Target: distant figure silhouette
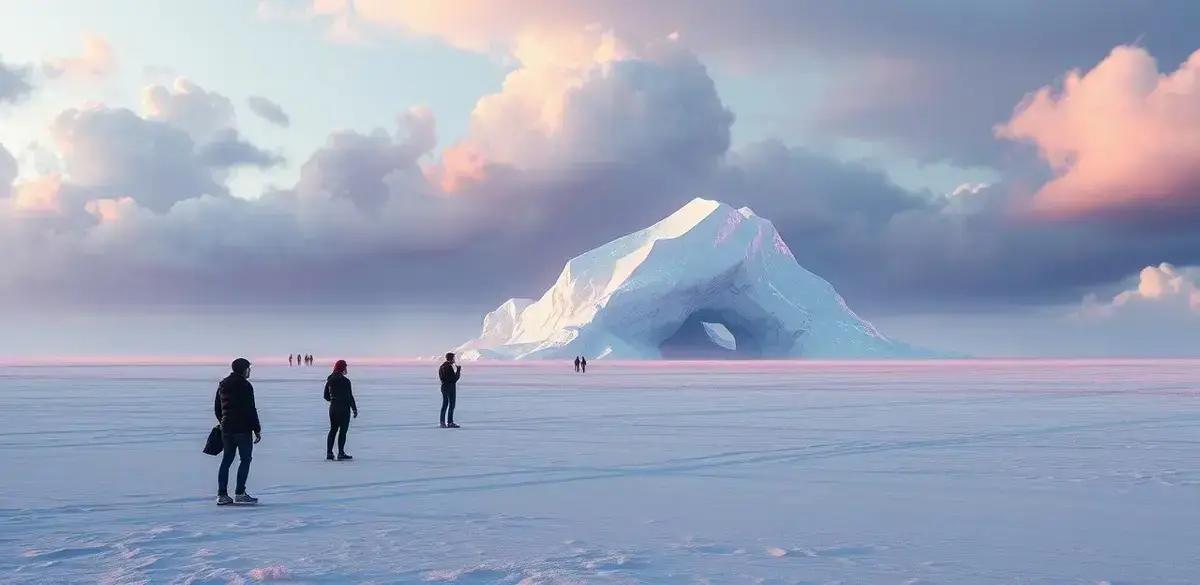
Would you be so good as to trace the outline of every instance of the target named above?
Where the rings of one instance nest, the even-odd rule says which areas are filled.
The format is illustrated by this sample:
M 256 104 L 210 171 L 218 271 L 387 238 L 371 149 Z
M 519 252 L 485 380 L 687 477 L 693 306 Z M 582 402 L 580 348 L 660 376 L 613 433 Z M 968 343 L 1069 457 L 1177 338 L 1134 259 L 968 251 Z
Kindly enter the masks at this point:
M 313 365 L 313 358 L 311 354 L 306 355 L 306 361 L 307 365 Z
M 586 373 L 587 362 L 586 357 L 582 356 L 581 355 L 580 361 L 581 372 Z
M 291 354 L 289 354 L 288 358 L 289 366 L 292 366 L 293 364 L 293 357 L 295 357 Z
M 574 368 L 576 372 L 580 372 L 581 368 L 581 361 L 579 356 L 576 356 L 574 360 Z
M 253 443 L 261 441 L 261 427 L 257 412 L 252 385 L 249 381 L 251 364 L 246 358 L 238 358 L 231 363 L 232 373 L 220 382 L 214 400 L 214 409 L 221 428 L 224 451 L 218 474 L 218 492 L 217 505 L 240 504 L 254 504 L 258 499 L 246 494 L 246 483 L 252 458 Z M 230 498 L 227 490 L 229 473 L 235 454 L 241 458 L 237 472 L 234 498 Z
M 456 385 L 461 376 L 461 366 L 455 366 L 455 353 L 446 353 L 445 362 L 440 366 L 438 374 L 441 385 L 442 402 L 439 420 L 441 428 L 460 428 L 454 421 L 454 412 L 456 400 Z
M 333 447 L 335 437 L 337 437 L 338 447 L 337 460 L 348 460 L 353 458 L 345 452 L 346 437 L 352 414 L 355 419 L 358 414 L 356 403 L 353 395 L 351 382 L 346 375 L 348 370 L 346 360 L 338 360 L 335 364 L 333 371 L 328 377 L 324 390 L 324 398 L 329 404 L 330 427 L 327 437 L 327 460 L 334 460 Z

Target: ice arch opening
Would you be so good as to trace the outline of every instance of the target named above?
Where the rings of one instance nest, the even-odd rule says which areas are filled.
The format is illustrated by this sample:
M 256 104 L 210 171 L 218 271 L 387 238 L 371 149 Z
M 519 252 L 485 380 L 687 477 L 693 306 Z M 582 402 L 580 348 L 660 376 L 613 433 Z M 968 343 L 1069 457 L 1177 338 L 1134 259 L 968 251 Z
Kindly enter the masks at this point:
M 771 334 L 780 328 L 771 318 L 753 319 L 733 311 L 717 309 L 702 309 L 692 313 L 659 344 L 659 351 L 664 359 L 758 359 L 788 355 L 794 340 L 791 336 L 781 339 Z M 727 333 L 730 340 L 723 339 Z

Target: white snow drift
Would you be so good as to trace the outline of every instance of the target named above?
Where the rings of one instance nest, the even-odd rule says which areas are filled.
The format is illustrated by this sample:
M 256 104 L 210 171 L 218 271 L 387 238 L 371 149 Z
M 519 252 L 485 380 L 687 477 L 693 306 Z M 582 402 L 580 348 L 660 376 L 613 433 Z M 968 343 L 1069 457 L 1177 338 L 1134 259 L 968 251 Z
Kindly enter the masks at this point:
M 653 226 L 620 238 L 568 261 L 556 283 L 537 300 L 512 298 L 484 317 L 482 336 L 457 348 L 463 359 L 560 359 L 580 355 L 595 358 L 649 359 L 672 358 L 902 357 L 918 355 L 920 351 L 889 339 L 852 311 L 829 283 L 800 266 L 772 224 L 746 208 L 736 209 L 721 202 L 697 198 Z

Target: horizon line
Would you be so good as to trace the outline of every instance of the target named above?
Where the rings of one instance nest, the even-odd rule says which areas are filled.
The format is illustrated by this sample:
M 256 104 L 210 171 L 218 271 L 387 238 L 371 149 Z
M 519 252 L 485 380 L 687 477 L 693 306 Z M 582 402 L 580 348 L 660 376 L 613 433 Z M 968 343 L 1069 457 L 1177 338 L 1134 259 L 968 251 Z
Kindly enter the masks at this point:
M 661 364 L 697 363 L 755 365 L 882 365 L 918 365 L 1020 362 L 1063 363 L 1080 364 L 1126 362 L 1158 362 L 1200 361 L 1200 356 L 974 356 L 957 358 L 814 358 L 725 360 L 693 359 L 664 359 L 630 360 L 593 358 L 593 361 L 610 364 L 651 366 Z M 0 356 L 0 367 L 109 366 L 228 366 L 232 360 L 242 356 L 219 356 L 137 355 L 132 355 L 34 356 Z M 297 367 L 331 366 L 338 359 L 344 359 L 352 364 L 371 366 L 385 366 L 432 363 L 440 360 L 441 356 L 347 356 L 330 359 L 317 359 L 312 366 L 290 366 L 284 358 L 249 355 L 248 359 L 256 366 Z M 462 362 L 468 365 L 494 366 L 551 364 L 560 362 L 569 363 L 569 358 L 559 360 L 549 359 L 523 360 L 480 360 Z

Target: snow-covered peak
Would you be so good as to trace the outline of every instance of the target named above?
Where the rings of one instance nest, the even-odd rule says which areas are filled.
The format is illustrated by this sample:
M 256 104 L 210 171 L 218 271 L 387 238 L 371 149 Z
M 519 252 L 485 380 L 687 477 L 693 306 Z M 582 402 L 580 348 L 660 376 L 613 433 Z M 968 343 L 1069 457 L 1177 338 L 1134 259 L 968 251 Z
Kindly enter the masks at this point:
M 695 198 L 675 212 L 648 229 L 647 231 L 654 231 L 665 237 L 673 237 L 686 232 L 707 218 L 725 204 L 718 201 L 700 198 Z
M 505 343 L 511 338 L 514 327 L 523 311 L 535 301 L 531 299 L 513 298 L 504 303 L 484 317 L 482 333 L 480 339 L 499 344 Z

